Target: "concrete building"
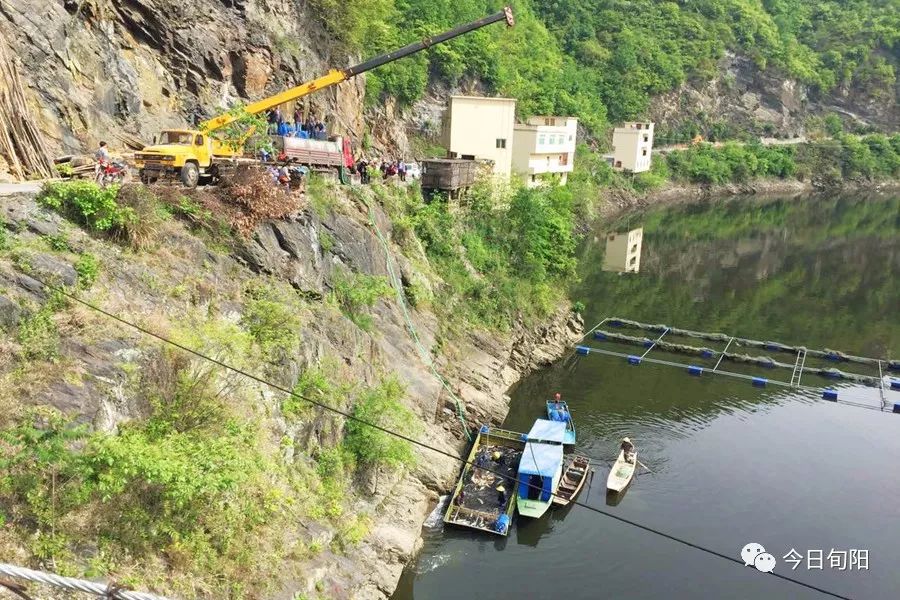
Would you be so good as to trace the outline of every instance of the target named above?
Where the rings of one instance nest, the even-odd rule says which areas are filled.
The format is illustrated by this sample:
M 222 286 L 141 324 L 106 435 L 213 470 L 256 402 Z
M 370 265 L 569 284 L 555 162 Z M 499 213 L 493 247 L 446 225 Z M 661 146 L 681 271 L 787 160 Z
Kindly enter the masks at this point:
M 623 233 L 611 233 L 607 235 L 606 251 L 602 268 L 605 271 L 611 271 L 623 273 L 639 273 L 642 244 L 642 227 Z
M 493 174 L 506 178 L 510 176 L 512 162 L 516 99 L 463 96 L 451 96 L 443 121 L 443 144 L 448 150 L 450 158 L 464 158 L 493 161 Z
M 620 127 L 614 129 L 613 136 L 613 166 L 615 170 L 637 173 L 650 170 L 654 130 L 654 124 L 645 122 L 629 122 Z
M 516 124 L 514 128 L 512 167 L 513 172 L 522 177 L 528 187 L 534 187 L 557 175 L 560 185 L 566 185 L 568 173 L 573 171 L 577 130 L 577 119 L 569 117 L 532 117 L 524 124 Z

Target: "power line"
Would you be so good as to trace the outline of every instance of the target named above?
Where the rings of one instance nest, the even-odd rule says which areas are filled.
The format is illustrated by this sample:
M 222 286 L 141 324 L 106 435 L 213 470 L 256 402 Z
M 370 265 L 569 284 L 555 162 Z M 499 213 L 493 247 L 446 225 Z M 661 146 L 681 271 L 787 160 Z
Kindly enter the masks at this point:
M 126 326 L 204 360 L 245 377 L 253 381 L 314 405 L 366 426 L 370 427 L 419 447 L 426 449 L 474 468 L 478 468 L 507 480 L 506 475 L 496 470 L 478 466 L 462 457 L 357 417 L 351 414 L 295 392 L 234 366 L 190 348 L 120 317 L 82 299 L 61 287 L 48 284 L 37 276 L 31 276 L 46 288 L 57 292 L 71 300 Z M 573 500 L 571 504 L 660 536 L 694 549 L 723 559 L 739 565 L 744 566 L 743 562 L 731 556 L 601 509 Z M 777 578 L 841 600 L 852 600 L 850 598 L 825 589 L 775 572 L 770 573 Z M 536 485 L 515 479 L 516 489 L 523 484 L 534 489 L 543 489 Z M 554 496 L 559 496 L 554 492 L 550 493 Z

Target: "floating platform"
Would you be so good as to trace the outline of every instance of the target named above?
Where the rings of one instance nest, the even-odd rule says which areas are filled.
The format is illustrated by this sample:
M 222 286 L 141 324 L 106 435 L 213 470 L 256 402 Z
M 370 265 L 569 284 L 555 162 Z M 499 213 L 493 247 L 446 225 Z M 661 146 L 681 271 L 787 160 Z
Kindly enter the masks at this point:
M 474 529 L 502 536 L 508 535 L 515 507 L 517 474 L 526 440 L 525 434 L 489 427 L 484 425 L 479 432 L 449 503 L 444 518 L 445 523 Z M 500 505 L 500 485 L 504 491 L 504 502 Z M 499 459 L 494 459 L 495 453 L 499 453 Z
M 859 356 L 832 349 L 815 349 L 768 340 L 764 341 L 743 338 L 722 333 L 701 332 L 658 324 L 649 324 L 616 317 L 608 317 L 589 330 L 575 348 L 578 355 L 600 354 L 624 358 L 629 365 L 638 366 L 645 362 L 683 368 L 686 373 L 698 377 L 709 375 L 723 375 L 748 380 L 754 387 L 765 387 L 770 384 L 819 392 L 824 399 L 837 402 L 839 391 L 831 387 L 801 385 L 802 377 L 812 375 L 832 380 L 841 380 L 878 389 L 881 407 L 861 405 L 860 406 L 895 412 L 900 411 L 900 402 L 893 400 L 891 392 L 900 391 L 900 384 L 886 374 L 900 370 L 900 360 L 884 359 Z M 770 376 L 763 377 L 719 368 L 726 362 L 761 368 L 785 373 L 785 382 Z M 642 354 L 614 351 L 585 344 L 589 338 L 597 342 L 640 346 L 646 349 Z M 653 350 L 685 355 L 698 359 L 710 360 L 709 367 L 695 362 L 678 362 L 649 356 Z M 719 349 L 708 347 L 709 342 L 719 345 Z M 687 338 L 687 342 L 672 339 Z M 857 372 L 868 369 L 869 373 Z

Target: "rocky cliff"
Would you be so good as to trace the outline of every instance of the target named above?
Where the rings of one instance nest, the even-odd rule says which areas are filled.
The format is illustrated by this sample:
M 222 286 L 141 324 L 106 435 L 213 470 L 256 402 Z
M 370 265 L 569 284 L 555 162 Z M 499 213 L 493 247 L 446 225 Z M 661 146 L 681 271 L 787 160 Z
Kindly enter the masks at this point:
M 160 344 L 79 305 L 59 305 L 37 279 L 81 287 L 81 295 L 104 309 L 163 333 L 195 331 L 193 342 L 212 352 L 222 352 L 222 328 L 245 327 L 252 306 L 246 290 L 268 289 L 294 310 L 302 324 L 295 344 L 277 364 L 255 363 L 247 367 L 290 389 L 306 371 L 324 366 L 332 380 L 351 387 L 372 385 L 392 373 L 406 389 L 403 400 L 422 428 L 416 437 L 447 452 L 462 453 L 465 443 L 453 399 L 434 376 L 413 342 L 396 298 L 385 297 L 372 307 L 373 328 L 367 333 L 335 308 L 333 291 L 346 272 L 386 276 L 388 260 L 399 267 L 403 281 L 425 277 L 429 286 L 441 285 L 420 264 L 415 273 L 410 262 L 419 258 L 389 242 L 388 256 L 368 224 L 368 208 L 356 198 L 336 192 L 334 204 L 324 211 L 305 206 L 287 219 L 263 223 L 250 238 L 223 245 L 224 238 L 191 231 L 180 222 L 165 219 L 152 234 L 156 241 L 148 249 L 134 252 L 103 236 L 91 235 L 26 197 L 4 199 L 0 262 L 0 322 L 5 332 L 0 360 L 2 427 L 30 407 L 52 407 L 96 432 L 121 433 L 153 413 L 145 377 L 155 374 Z M 313 509 L 282 527 L 286 546 L 265 559 L 266 571 L 241 574 L 256 577 L 258 588 L 229 592 L 227 596 L 290 599 L 298 597 L 383 598 L 390 596 L 404 565 L 417 549 L 421 525 L 437 498 L 451 487 L 461 465 L 443 456 L 415 448 L 417 459 L 411 470 L 360 471 L 342 499 L 340 518 L 330 518 Z M 433 309 L 410 310 L 418 336 L 461 401 L 469 426 L 503 421 L 507 407 L 506 389 L 522 375 L 561 356 L 580 332 L 581 320 L 562 310 L 539 328 L 517 327 L 512 334 L 471 333 L 448 339 Z M 284 396 L 254 382 L 229 380 L 229 403 L 259 420 L 263 450 L 278 464 L 301 470 L 315 464 L 311 458 L 341 442 L 344 420 L 320 409 L 289 412 Z M 67 569 L 114 578 L 129 577 L 137 586 L 184 597 L 216 597 L 215 581 L 229 575 L 194 570 L 170 548 L 150 550 L 136 565 L 121 556 L 100 569 L 88 567 L 104 553 L 96 525 L 73 525 L 72 516 L 64 518 L 72 546 L 55 550 L 54 556 L 69 556 Z M 35 540 L 41 537 L 15 504 L 0 504 L 10 520 L 0 546 L 0 560 L 52 569 L 56 565 L 35 555 Z M 372 204 L 375 221 L 389 239 L 393 228 L 381 206 Z M 367 524 L 352 542 L 346 542 L 346 522 L 363 518 Z M 96 258 L 95 281 L 87 282 L 82 259 L 86 253 Z M 49 313 L 48 337 L 29 333 Z M 104 510 L 100 504 L 78 515 L 88 523 Z
M 723 124 L 735 131 L 752 131 L 764 135 L 777 135 L 786 137 L 805 136 L 807 128 L 807 118 L 812 115 L 839 114 L 849 123 L 862 127 L 870 126 L 879 130 L 894 131 L 900 127 L 900 104 L 897 100 L 900 93 L 896 87 L 886 89 L 882 94 L 874 95 L 863 90 L 843 86 L 826 94 L 814 94 L 803 84 L 772 69 L 762 70 L 747 56 L 727 52 L 718 64 L 717 75 L 709 81 L 688 81 L 675 90 L 654 97 L 649 118 L 670 131 L 685 123 L 703 124 L 706 128 L 715 123 Z
M 323 32 L 316 18 L 301 0 L 202 0 L 188 3 L 174 0 L 11 0 L 0 3 L 0 35 L 17 57 L 28 84 L 33 111 L 53 153 L 81 152 L 105 138 L 117 149 L 123 132 L 147 141 L 162 127 L 178 127 L 213 115 L 237 101 L 260 98 L 326 73 L 329 69 L 347 67 L 352 59 Z M 304 106 L 329 119 L 331 125 L 360 139 L 363 132 L 362 107 L 364 83 L 361 78 L 309 97 Z

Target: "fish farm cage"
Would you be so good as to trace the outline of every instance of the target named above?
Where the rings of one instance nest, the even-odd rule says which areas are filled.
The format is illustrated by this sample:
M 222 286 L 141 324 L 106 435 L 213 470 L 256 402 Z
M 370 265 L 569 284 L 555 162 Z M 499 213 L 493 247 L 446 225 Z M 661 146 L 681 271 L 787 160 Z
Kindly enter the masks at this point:
M 649 324 L 616 317 L 607 317 L 587 332 L 575 347 L 577 355 L 597 354 L 624 358 L 629 365 L 636 366 L 647 363 L 681 368 L 691 376 L 718 375 L 743 379 L 756 387 L 779 386 L 815 392 L 825 400 L 860 406 L 900 414 L 900 360 L 882 359 L 858 356 L 831 349 L 814 349 L 772 341 L 760 341 L 721 333 L 701 332 L 658 324 Z M 842 382 L 870 387 L 877 391 L 879 405 L 857 403 L 844 398 L 845 391 L 833 385 Z M 810 383 L 812 377 L 832 380 L 832 385 L 814 385 Z M 689 362 L 664 358 L 659 354 L 692 357 Z M 623 346 L 639 346 L 644 352 L 622 351 Z

